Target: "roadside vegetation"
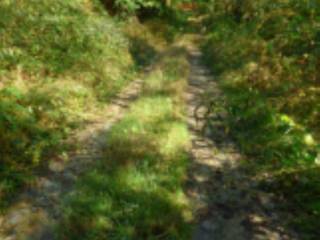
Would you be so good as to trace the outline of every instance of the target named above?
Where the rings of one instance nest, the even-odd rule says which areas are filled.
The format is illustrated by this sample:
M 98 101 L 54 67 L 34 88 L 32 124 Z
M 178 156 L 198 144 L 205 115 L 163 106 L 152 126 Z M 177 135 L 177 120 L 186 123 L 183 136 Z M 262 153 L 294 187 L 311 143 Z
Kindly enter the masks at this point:
M 203 47 L 208 62 L 226 94 L 225 107 L 230 115 L 226 124 L 226 131 L 230 131 L 250 160 L 245 163 L 252 168 L 254 173 L 268 191 L 276 192 L 283 204 L 284 209 L 293 215 L 291 223 L 301 233 L 305 239 L 317 239 L 319 235 L 320 199 L 319 165 L 320 161 L 319 146 L 320 128 L 319 130 L 320 108 L 319 68 L 320 40 L 319 22 L 320 6 L 317 1 L 263 1 L 210 1 L 209 16 L 206 20 L 208 33 L 206 42 Z
M 106 138 L 104 157 L 82 176 L 74 191 L 67 195 L 63 207 L 63 217 L 57 228 L 58 239 L 169 239 L 190 239 L 192 211 L 183 190 L 189 160 L 187 150 L 190 146 L 188 131 L 185 123 L 183 94 L 189 69 L 184 49 L 176 44 L 182 33 L 203 33 L 202 46 L 206 63 L 210 67 L 224 94 L 216 99 L 209 95 L 204 96 L 214 116 L 223 116 L 225 131 L 232 136 L 247 159 L 242 162 L 259 188 L 276 195 L 279 202 L 274 209 L 288 214 L 283 220 L 288 227 L 293 228 L 306 240 L 316 240 L 320 234 L 320 86 L 320 3 L 316 0 L 227 0 L 223 1 L 209 0 L 145 0 L 0 0 L 0 215 L 4 212 L 18 192 L 33 182 L 36 172 L 45 169 L 50 158 L 63 156 L 71 147 L 64 140 L 96 118 L 117 93 L 138 76 L 144 78 L 143 89 L 140 99 L 134 102 L 123 119 L 115 124 Z M 213 119 L 209 117 L 207 127 Z M 147 67 L 148 75 L 143 74 Z
M 131 16 L 126 18 L 110 17 L 101 1 L 69 0 L 51 0 L 40 3 L 36 1 L 21 1 L 9 0 L 0 2 L 0 155 L 0 209 L 4 209 L 10 199 L 18 189 L 31 182 L 34 174 L 34 169 L 44 166 L 53 155 L 58 155 L 69 147 L 63 144 L 63 140 L 74 130 L 95 118 L 112 97 L 128 83 L 136 77 L 141 66 L 146 65 L 148 60 L 152 60 L 160 48 L 167 43 L 152 33 L 150 28 L 139 23 L 138 19 Z M 150 42 L 154 43 L 155 48 L 146 49 Z
M 189 159 L 187 152 L 189 141 L 188 129 L 184 120 L 184 102 L 183 97 L 188 71 L 188 64 L 182 50 L 176 49 L 174 58 L 171 54 L 166 54 L 153 66 L 153 70 L 145 79 L 141 96 L 138 101 L 132 104 L 129 111 L 122 120 L 113 127 L 106 137 L 104 159 L 98 162 L 95 167 L 81 178 L 75 191 L 70 193 L 66 198 L 64 209 L 64 217 L 61 223 L 59 239 L 173 239 L 189 239 L 190 235 L 192 215 L 190 205 L 183 189 Z

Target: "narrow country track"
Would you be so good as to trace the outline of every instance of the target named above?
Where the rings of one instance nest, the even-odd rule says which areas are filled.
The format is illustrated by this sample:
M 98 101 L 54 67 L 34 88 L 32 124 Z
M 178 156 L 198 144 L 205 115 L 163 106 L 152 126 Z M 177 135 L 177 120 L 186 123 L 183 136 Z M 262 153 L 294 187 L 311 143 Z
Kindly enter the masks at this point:
M 192 203 L 195 220 L 195 226 L 191 240 L 246 240 L 250 239 L 259 240 L 293 240 L 298 239 L 293 232 L 288 232 L 281 222 L 281 217 L 277 214 L 274 196 L 259 190 L 252 178 L 240 164 L 243 157 L 235 143 L 226 132 L 224 118 L 213 120 L 210 128 L 206 127 L 206 120 L 207 107 L 203 100 L 204 94 L 209 94 L 214 99 L 222 98 L 223 94 L 213 76 L 201 61 L 202 57 L 201 51 L 192 44 L 186 43 L 186 47 L 189 53 L 190 75 L 185 96 L 187 107 L 187 113 L 186 120 L 189 127 L 192 142 L 190 150 L 191 161 L 186 191 Z M 96 121 L 72 137 L 68 141 L 77 143 L 81 148 L 80 152 L 69 153 L 69 159 L 64 161 L 60 159 L 51 161 L 46 172 L 36 178 L 35 184 L 22 193 L 6 214 L 5 216 L 0 216 L 0 240 L 55 240 L 55 226 L 62 215 L 63 196 L 72 191 L 78 178 L 89 169 L 91 164 L 103 157 L 102 150 L 108 132 L 114 124 L 122 118 L 130 104 L 136 100 L 141 92 L 142 80 L 138 80 L 133 82 L 118 95 Z

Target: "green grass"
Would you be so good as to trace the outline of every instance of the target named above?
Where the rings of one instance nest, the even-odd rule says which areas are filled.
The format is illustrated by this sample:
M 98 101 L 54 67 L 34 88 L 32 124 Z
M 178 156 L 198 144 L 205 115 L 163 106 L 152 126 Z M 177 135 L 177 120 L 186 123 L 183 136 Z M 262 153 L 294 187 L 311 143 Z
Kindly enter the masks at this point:
M 143 93 L 140 99 L 132 105 L 129 111 L 121 121 L 115 125 L 106 137 L 105 157 L 80 180 L 75 191 L 67 196 L 64 208 L 64 217 L 59 227 L 59 234 L 58 239 L 171 239 L 190 239 L 190 223 L 192 216 L 190 206 L 182 188 L 185 179 L 188 162 L 187 148 L 189 144 L 188 130 L 183 118 L 184 110 L 182 99 L 183 90 L 186 82 L 186 61 L 177 58 L 163 60 L 159 67 L 145 79 Z

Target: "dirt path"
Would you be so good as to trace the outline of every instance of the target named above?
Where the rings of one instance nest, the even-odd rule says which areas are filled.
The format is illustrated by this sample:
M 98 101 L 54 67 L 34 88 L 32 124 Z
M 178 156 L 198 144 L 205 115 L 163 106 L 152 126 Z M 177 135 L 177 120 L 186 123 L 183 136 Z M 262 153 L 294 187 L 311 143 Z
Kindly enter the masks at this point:
M 102 147 L 106 141 L 106 134 L 113 124 L 120 120 L 128 107 L 138 96 L 141 89 L 142 81 L 137 79 L 121 92 L 109 105 L 100 118 L 68 140 L 72 142 L 76 142 L 79 146 L 83 146 L 80 151 L 73 153 L 69 153 L 68 160 L 57 159 L 50 162 L 48 170 L 36 179 L 35 186 L 31 187 L 21 194 L 15 204 L 9 210 L 5 216 L 0 216 L 0 240 L 49 240 L 54 239 L 54 227 L 55 223 L 61 214 L 61 205 L 64 194 L 71 191 L 78 177 L 94 162 L 102 157 Z
M 265 192 L 260 191 L 254 181 L 239 164 L 240 161 L 243 157 L 230 137 L 225 133 L 223 119 L 215 121 L 212 130 L 206 129 L 205 133 L 201 130 L 205 123 L 204 115 L 207 109 L 203 106 L 201 108 L 203 94 L 208 91 L 213 98 L 221 97 L 221 92 L 209 71 L 201 62 L 202 54 L 198 49 L 190 47 L 190 55 L 191 73 L 187 95 L 188 109 L 188 122 L 192 137 L 192 147 L 191 152 L 193 159 L 192 167 L 190 171 L 189 194 L 194 201 L 196 217 L 199 223 L 195 229 L 192 240 L 239 240 L 258 239 L 264 240 L 297 239 L 295 235 L 286 230 L 275 210 L 276 205 L 274 196 Z M 195 111 L 197 112 L 197 120 L 195 116 Z
M 201 62 L 202 54 L 197 48 L 190 45 L 188 48 L 191 70 L 186 97 L 188 108 L 187 119 L 192 139 L 192 146 L 190 150 L 192 161 L 187 189 L 194 206 L 194 212 L 197 223 L 191 240 L 274 240 L 299 239 L 282 225 L 281 218 L 276 212 L 276 197 L 260 190 L 254 180 L 239 163 L 243 157 L 230 137 L 225 133 L 224 122 L 223 118 L 217 119 L 212 128 L 202 131 L 206 121 L 204 117 L 207 109 L 203 104 L 203 93 L 209 93 L 214 100 L 223 96 L 209 70 Z M 55 223 L 60 219 L 62 211 L 62 199 L 65 194 L 72 192 L 73 187 L 79 176 L 89 168 L 92 163 L 102 158 L 102 146 L 106 143 L 107 133 L 114 124 L 121 119 L 129 105 L 137 98 L 141 89 L 142 81 L 138 80 L 131 84 L 119 94 L 104 112 L 101 117 L 68 140 L 76 143 L 80 146 L 85 146 L 78 152 L 70 153 L 68 158 L 52 160 L 47 171 L 37 178 L 35 185 L 25 191 L 11 208 L 5 216 L 0 216 L 0 240 L 53 240 Z

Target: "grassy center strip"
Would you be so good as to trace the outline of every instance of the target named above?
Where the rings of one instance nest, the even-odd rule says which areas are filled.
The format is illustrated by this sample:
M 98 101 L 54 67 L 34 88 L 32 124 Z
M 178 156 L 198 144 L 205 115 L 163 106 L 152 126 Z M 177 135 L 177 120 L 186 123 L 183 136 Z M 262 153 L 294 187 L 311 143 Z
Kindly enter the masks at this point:
M 190 235 L 190 221 L 192 217 L 190 206 L 183 190 L 183 183 L 185 179 L 188 160 L 187 148 L 189 144 L 188 130 L 184 120 L 184 111 L 183 94 L 186 84 L 188 64 L 182 51 L 179 56 L 174 57 L 165 54 L 145 81 L 142 96 L 137 102 L 133 104 L 126 116 L 116 124 L 106 138 L 105 158 L 81 178 L 75 191 L 68 196 L 64 206 L 64 217 L 59 228 L 59 239 L 188 239 Z

